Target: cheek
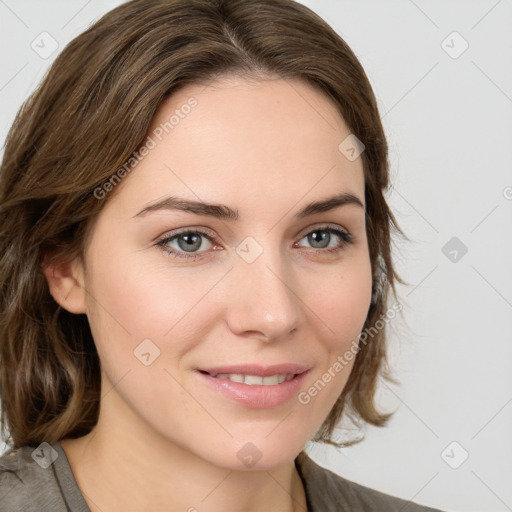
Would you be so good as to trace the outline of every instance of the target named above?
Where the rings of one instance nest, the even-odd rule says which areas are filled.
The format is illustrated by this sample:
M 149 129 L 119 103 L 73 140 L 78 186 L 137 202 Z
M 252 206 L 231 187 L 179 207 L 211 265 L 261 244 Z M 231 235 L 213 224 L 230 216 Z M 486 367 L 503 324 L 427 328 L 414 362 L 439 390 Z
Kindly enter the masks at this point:
M 104 372 L 118 393 L 107 393 L 108 400 L 117 400 L 117 394 L 153 428 L 159 429 L 165 436 L 188 440 L 192 431 L 199 439 L 210 419 L 198 422 L 196 418 L 204 418 L 204 409 L 194 401 L 180 384 L 187 366 L 187 353 L 207 338 L 209 331 L 219 327 L 219 321 L 230 307 L 229 296 L 221 292 L 236 285 L 224 266 L 178 267 L 166 261 L 165 257 L 151 259 L 146 251 L 118 254 L 96 254 L 92 273 L 86 283 L 90 291 L 88 309 L 89 320 Z M 306 319 L 302 340 L 304 353 L 315 357 L 318 365 L 305 390 L 311 389 L 320 378 L 326 386 L 316 388 L 316 396 L 311 395 L 309 403 L 295 402 L 296 419 L 304 426 L 304 432 L 286 434 L 291 440 L 295 434 L 300 437 L 298 444 L 311 437 L 327 416 L 348 378 L 354 362 L 349 363 L 328 382 L 324 376 L 360 333 L 369 308 L 371 293 L 371 271 L 367 255 L 358 253 L 343 263 L 312 272 L 304 268 L 297 269 L 292 287 L 297 291 L 297 301 Z M 160 350 L 160 354 L 150 366 L 145 366 L 134 356 L 134 351 L 148 337 Z M 239 432 L 253 433 L 250 427 L 242 425 Z M 236 432 L 241 418 L 234 418 L 233 428 Z M 115 412 L 122 406 L 113 402 L 110 409 Z M 278 445 L 290 441 L 276 437 Z
M 319 319 L 324 323 L 327 342 L 332 350 L 344 350 L 345 346 L 358 337 L 362 329 L 370 307 L 372 286 L 371 267 L 369 260 L 363 256 L 355 258 L 344 266 L 340 266 L 335 273 L 325 276 L 321 281 L 315 283 L 314 279 L 308 284 L 308 289 L 317 291 L 308 293 L 311 304 L 311 309 L 317 314 Z
M 299 397 L 299 402 L 313 417 L 323 419 L 328 415 L 347 382 L 353 367 L 358 349 L 359 336 L 363 328 L 370 307 L 372 283 L 371 266 L 368 258 L 363 255 L 337 269 L 336 273 L 319 281 L 312 279 L 308 286 L 308 290 L 316 290 L 316 294 L 309 292 L 308 301 L 316 317 L 317 333 L 323 332 L 322 336 L 317 338 L 315 350 L 319 363 L 314 375 L 312 375 L 304 391 Z M 316 281 L 315 288 L 311 285 Z
M 180 380 L 179 365 L 182 358 L 201 338 L 203 331 L 209 327 L 208 309 L 205 305 L 208 291 L 218 279 L 213 276 L 202 275 L 188 271 L 174 272 L 158 265 L 143 265 L 141 256 L 131 259 L 126 254 L 122 259 L 109 258 L 100 263 L 96 260 L 93 273 L 89 274 L 88 316 L 93 336 L 107 383 L 107 390 L 115 385 L 117 392 L 132 409 L 143 415 L 150 423 L 164 420 L 170 422 L 173 417 L 172 408 L 165 407 L 162 398 L 172 396 L 172 402 L 186 417 L 190 412 L 190 397 L 175 380 Z M 148 353 L 149 365 L 144 365 L 144 353 Z M 110 400 L 115 400 L 115 394 L 108 394 Z M 121 406 L 117 403 L 111 406 L 115 409 Z
M 194 285 L 185 283 L 184 280 L 166 278 L 165 273 L 159 273 L 146 264 L 139 265 L 125 257 L 122 261 L 115 265 L 105 265 L 95 271 L 92 282 L 92 289 L 96 290 L 112 317 L 120 323 L 129 331 L 145 335 L 144 330 L 149 330 L 162 334 L 171 328 L 174 319 L 185 313 L 187 306 L 191 304 L 194 298 Z
M 224 271 L 192 270 L 188 268 L 172 268 L 163 255 L 159 258 L 152 254 L 150 258 L 147 252 L 141 251 L 133 253 L 102 255 L 94 261 L 93 270 L 86 281 L 88 292 L 88 314 L 91 328 L 98 350 L 104 359 L 122 361 L 129 365 L 133 362 L 133 352 L 144 339 L 151 339 L 161 352 L 158 363 L 163 364 L 165 360 L 168 366 L 194 345 L 209 328 L 215 313 L 212 307 L 206 307 L 210 302 L 209 292 L 223 275 Z
M 216 294 L 215 287 L 223 277 L 226 269 L 220 266 L 177 267 L 176 263 L 167 261 L 164 253 L 155 254 L 158 248 L 115 254 L 116 243 L 112 243 L 108 252 L 91 252 L 94 271 L 87 281 L 91 329 L 98 344 L 105 345 L 104 337 L 108 336 L 109 351 L 120 358 L 125 354 L 132 355 L 133 350 L 146 338 L 153 340 L 156 345 L 170 352 L 184 352 L 210 329 L 221 304 L 211 298 Z M 367 315 L 371 297 L 371 268 L 368 256 L 360 251 L 355 252 L 341 264 L 312 273 L 304 269 L 297 270 L 295 277 L 299 302 L 303 301 L 306 307 L 305 313 L 317 327 L 315 338 L 323 338 L 324 351 L 327 346 L 329 352 L 344 351 L 344 347 L 358 337 Z M 179 344 L 172 343 L 178 336 L 181 340 Z M 150 258 L 148 251 L 153 251 Z M 182 343 L 188 339 L 190 343 Z

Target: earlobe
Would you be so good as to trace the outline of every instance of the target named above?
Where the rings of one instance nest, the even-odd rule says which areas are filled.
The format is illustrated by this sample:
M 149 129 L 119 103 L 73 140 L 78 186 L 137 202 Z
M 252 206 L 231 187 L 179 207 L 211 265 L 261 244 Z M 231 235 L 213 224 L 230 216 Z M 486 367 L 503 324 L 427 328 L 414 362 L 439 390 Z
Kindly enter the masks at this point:
M 48 284 L 50 293 L 57 303 L 69 312 L 76 314 L 86 313 L 85 300 L 85 294 L 83 276 L 83 267 L 80 261 L 76 259 L 72 261 L 44 263 L 44 261 L 41 265 Z

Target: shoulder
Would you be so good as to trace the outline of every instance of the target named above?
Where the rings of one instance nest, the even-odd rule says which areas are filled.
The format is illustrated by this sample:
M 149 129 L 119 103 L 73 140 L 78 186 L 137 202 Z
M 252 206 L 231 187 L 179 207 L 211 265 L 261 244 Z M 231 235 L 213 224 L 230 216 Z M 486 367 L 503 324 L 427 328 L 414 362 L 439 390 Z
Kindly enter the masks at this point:
M 373 512 L 441 512 L 440 510 L 427 507 L 377 491 L 346 479 L 327 469 L 316 464 L 305 452 L 301 452 L 296 460 L 296 465 L 302 477 L 307 496 L 313 512 L 321 511 L 326 512 L 344 511 Z
M 47 448 L 31 446 L 24 446 L 9 450 L 0 457 L 0 494 L 1 512 L 34 512 L 44 510 L 50 510 L 55 511 L 66 510 L 52 465 L 52 447 L 45 443 Z

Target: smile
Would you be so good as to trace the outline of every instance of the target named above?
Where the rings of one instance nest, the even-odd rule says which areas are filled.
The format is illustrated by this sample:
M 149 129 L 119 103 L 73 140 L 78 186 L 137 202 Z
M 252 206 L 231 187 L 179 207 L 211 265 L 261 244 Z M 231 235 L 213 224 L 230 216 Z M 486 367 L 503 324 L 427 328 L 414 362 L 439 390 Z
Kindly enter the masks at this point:
M 249 385 L 276 385 L 292 379 L 296 374 L 278 374 L 264 377 L 256 375 L 232 374 L 209 374 L 212 376 L 221 379 L 225 379 L 229 380 L 233 382 L 241 383 Z
M 263 376 L 250 373 L 218 373 L 202 370 L 196 371 L 196 374 L 207 387 L 217 393 L 211 397 L 214 401 L 219 394 L 224 398 L 241 406 L 256 409 L 268 409 L 284 405 L 291 402 L 303 388 L 305 380 L 310 373 L 309 369 L 300 373 L 271 373 L 266 370 L 267 375 Z

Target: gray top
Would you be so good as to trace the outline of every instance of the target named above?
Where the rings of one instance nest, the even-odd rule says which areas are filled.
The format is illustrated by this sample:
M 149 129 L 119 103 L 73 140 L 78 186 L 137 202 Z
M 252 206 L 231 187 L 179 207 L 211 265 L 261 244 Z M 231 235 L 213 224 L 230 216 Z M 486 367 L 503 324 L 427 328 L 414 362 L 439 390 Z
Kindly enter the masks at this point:
M 38 446 L 26 446 L 6 452 L 0 459 L 0 512 L 91 512 L 77 484 L 64 451 L 59 442 L 52 445 L 45 443 Z M 295 460 L 295 464 L 304 485 L 309 512 L 442 512 L 437 509 L 429 508 L 379 492 L 350 481 L 318 465 L 303 451 Z

